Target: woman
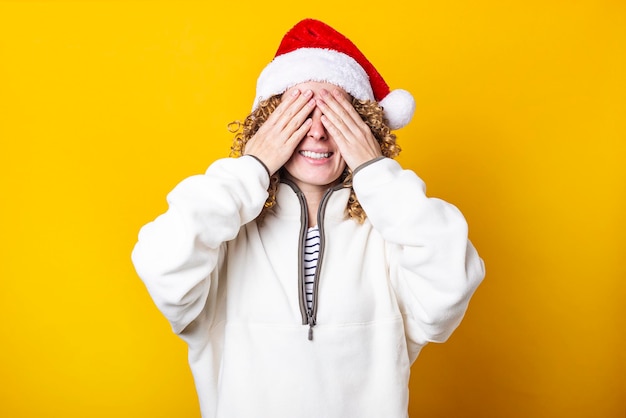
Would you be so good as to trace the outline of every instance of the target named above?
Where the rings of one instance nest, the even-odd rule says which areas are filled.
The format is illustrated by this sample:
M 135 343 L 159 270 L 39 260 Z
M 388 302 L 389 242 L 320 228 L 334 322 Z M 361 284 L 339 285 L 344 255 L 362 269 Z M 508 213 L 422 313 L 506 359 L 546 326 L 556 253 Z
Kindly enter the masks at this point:
M 168 196 L 169 211 L 142 228 L 132 259 L 156 304 L 189 348 L 189 361 L 194 377 L 203 417 L 407 417 L 409 369 L 425 343 L 445 341 L 462 319 L 472 294 L 484 276 L 483 263 L 468 239 L 466 220 L 454 206 L 426 196 L 422 179 L 392 159 L 400 152 L 390 128 L 398 128 L 409 122 L 415 105 L 407 91 L 391 91 L 373 67 L 348 39 L 321 22 L 306 18 L 286 34 L 275 57 L 258 78 L 256 101 L 233 145 L 232 157 L 213 162 L 205 174 L 184 179 Z

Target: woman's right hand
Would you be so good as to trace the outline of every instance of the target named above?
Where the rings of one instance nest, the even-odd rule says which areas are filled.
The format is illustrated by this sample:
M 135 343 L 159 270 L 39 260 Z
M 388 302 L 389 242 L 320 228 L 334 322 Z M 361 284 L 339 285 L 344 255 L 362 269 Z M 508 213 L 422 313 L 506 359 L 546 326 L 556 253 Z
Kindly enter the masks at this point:
M 296 147 L 305 136 L 311 124 L 311 119 L 308 117 L 315 108 L 315 102 L 312 98 L 312 90 L 307 90 L 303 93 L 298 89 L 294 89 L 283 95 L 281 102 L 245 146 L 244 155 L 251 155 L 259 159 L 265 164 L 271 175 L 280 169 L 291 157 Z

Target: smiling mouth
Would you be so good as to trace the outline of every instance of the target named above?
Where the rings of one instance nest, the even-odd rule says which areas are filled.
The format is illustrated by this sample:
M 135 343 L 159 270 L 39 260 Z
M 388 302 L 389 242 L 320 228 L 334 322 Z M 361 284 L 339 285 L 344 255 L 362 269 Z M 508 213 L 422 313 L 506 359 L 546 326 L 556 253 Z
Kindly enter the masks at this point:
M 321 159 L 328 158 L 334 153 L 330 152 L 327 152 L 321 153 L 310 151 L 300 151 L 299 153 L 303 156 L 308 158 L 315 159 Z

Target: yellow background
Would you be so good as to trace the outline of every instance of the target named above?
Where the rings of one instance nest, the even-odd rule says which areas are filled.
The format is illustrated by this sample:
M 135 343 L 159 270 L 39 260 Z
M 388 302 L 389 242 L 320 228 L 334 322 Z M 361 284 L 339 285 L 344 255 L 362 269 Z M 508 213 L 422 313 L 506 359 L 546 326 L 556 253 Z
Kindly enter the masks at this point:
M 257 74 L 272 57 L 283 34 L 301 17 L 318 17 L 349 36 L 374 63 L 393 88 L 405 88 L 415 95 L 418 107 L 412 124 L 397 132 L 403 151 L 400 161 L 426 179 L 430 193 L 458 205 L 469 220 L 471 237 L 487 264 L 487 278 L 475 296 L 463 324 L 446 344 L 428 346 L 412 369 L 410 417 L 565 417 L 624 418 L 626 409 L 625 321 L 626 101 L 626 3 L 619 1 L 498 0 L 375 2 L 326 1 L 300 2 L 278 0 L 270 2 L 111 1 L 107 2 L 0 2 L 0 375 L 0 417 L 199 417 L 199 412 L 184 347 L 155 308 L 130 264 L 130 253 L 140 227 L 166 209 L 165 194 L 183 177 L 202 172 L 212 160 L 227 155 L 231 137 L 225 125 L 249 113 Z

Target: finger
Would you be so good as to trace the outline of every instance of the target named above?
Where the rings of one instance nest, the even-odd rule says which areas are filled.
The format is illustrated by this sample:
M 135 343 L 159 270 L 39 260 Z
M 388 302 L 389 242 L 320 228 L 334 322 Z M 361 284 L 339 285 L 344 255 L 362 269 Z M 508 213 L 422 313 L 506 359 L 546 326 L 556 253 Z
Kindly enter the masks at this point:
M 287 140 L 285 144 L 292 150 L 296 148 L 297 146 L 306 135 L 312 123 L 312 118 L 307 118 L 290 136 Z
M 360 127 L 362 120 L 360 116 L 348 98 L 338 90 L 333 90 L 332 93 L 324 89 L 321 93 L 322 101 L 327 107 L 335 113 L 337 117 L 343 121 L 345 125 L 353 129 Z
M 310 103 L 311 99 L 307 102 L 305 97 L 313 95 L 305 93 L 301 94 L 297 91 L 291 91 L 286 97 L 272 113 L 259 129 L 257 135 L 268 140 L 276 141 L 283 143 L 288 140 L 292 133 L 299 128 L 314 105 Z
M 322 114 L 321 121 L 324 126 L 330 135 L 335 141 L 340 148 L 347 140 L 346 135 L 344 135 L 344 131 L 337 126 L 326 114 Z
M 316 101 L 314 99 L 310 98 L 308 102 L 305 103 L 303 107 L 299 108 L 295 114 L 286 122 L 287 124 L 283 130 L 290 135 L 299 129 L 300 129 L 303 124 L 314 110 L 316 105 Z
M 358 128 L 354 126 L 351 122 L 346 120 L 348 117 L 342 115 L 331 108 L 328 104 L 322 102 L 317 104 L 322 112 L 321 121 L 334 139 L 341 141 L 351 141 L 355 135 L 355 132 L 358 132 Z
M 363 128 L 354 121 L 354 117 L 350 114 L 349 110 L 347 110 L 338 103 L 331 100 L 328 103 L 322 100 L 323 101 L 318 101 L 318 105 L 324 115 L 325 115 L 327 120 L 331 122 L 338 131 L 344 136 L 346 140 L 351 140 L 355 137 L 360 137 L 364 135 Z M 352 109 L 355 114 L 357 112 Z M 360 118 L 357 113 L 357 117 Z
M 303 116 L 300 115 L 310 101 L 313 94 L 311 90 L 307 90 L 301 93 L 299 89 L 295 89 L 288 94 L 284 95 L 281 102 L 270 116 L 270 119 L 273 115 L 273 121 L 280 129 L 284 129 L 289 123 L 293 119 L 299 115 L 300 119 L 298 125 L 299 127 L 306 117 L 307 113 Z

